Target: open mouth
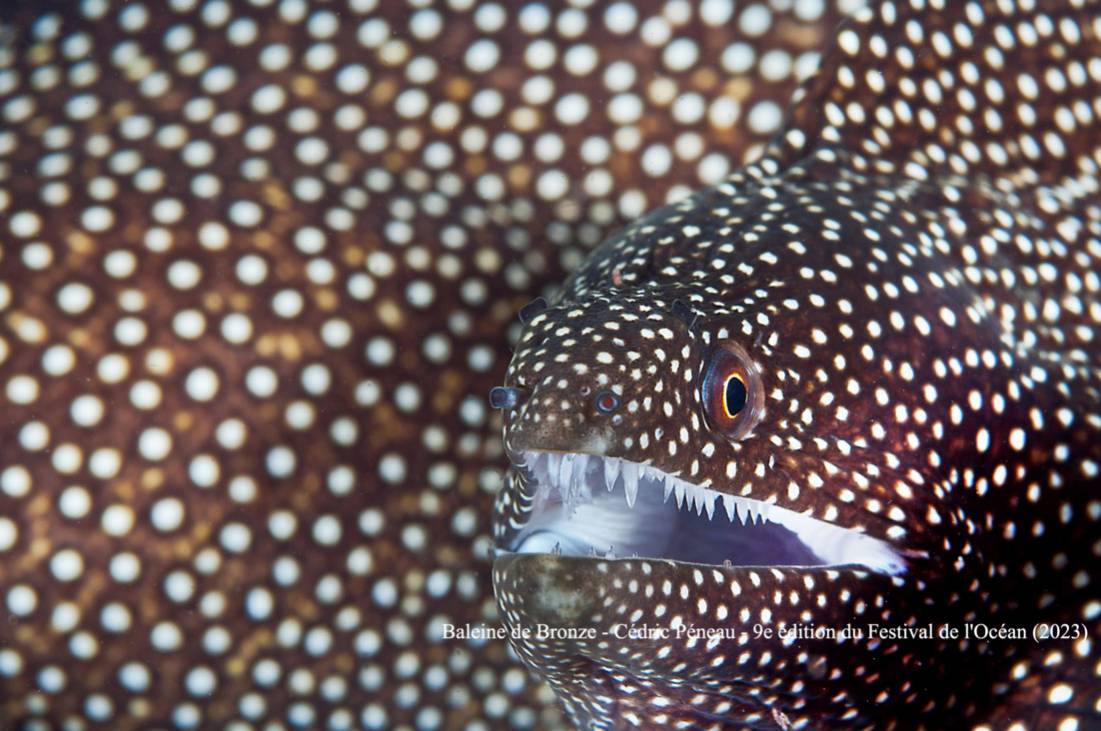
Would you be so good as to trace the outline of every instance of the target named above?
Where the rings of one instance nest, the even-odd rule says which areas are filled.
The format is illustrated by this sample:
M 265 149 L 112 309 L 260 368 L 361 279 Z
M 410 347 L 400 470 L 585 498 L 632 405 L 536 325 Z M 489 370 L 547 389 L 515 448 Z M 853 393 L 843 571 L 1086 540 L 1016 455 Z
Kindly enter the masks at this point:
M 524 467 L 536 483 L 532 515 L 509 549 L 521 553 L 548 553 L 609 558 L 655 558 L 722 566 L 789 566 L 810 567 L 861 566 L 878 573 L 897 575 L 904 573 L 907 565 L 893 547 L 883 540 L 759 500 L 735 496 L 690 483 L 651 466 L 615 458 L 573 453 L 529 451 L 522 453 Z

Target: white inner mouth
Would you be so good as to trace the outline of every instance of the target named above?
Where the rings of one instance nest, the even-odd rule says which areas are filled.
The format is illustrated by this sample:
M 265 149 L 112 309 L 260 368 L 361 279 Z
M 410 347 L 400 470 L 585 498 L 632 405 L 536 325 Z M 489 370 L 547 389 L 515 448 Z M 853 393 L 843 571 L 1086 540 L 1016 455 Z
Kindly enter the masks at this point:
M 510 548 L 520 553 L 556 553 L 579 556 L 662 558 L 715 565 L 758 566 L 861 566 L 879 573 L 898 575 L 906 572 L 905 560 L 885 541 L 759 500 L 734 496 L 693 484 L 650 466 L 615 458 L 582 454 L 526 451 L 523 466 L 530 471 L 537 484 L 532 516 Z

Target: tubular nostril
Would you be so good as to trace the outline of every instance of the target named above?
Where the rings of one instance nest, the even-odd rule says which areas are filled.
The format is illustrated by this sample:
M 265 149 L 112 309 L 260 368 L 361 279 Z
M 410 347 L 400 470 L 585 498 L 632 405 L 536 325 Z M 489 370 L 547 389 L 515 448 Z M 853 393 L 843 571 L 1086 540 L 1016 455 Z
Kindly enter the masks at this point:
M 498 387 L 491 388 L 489 395 L 489 403 L 492 408 L 497 409 L 507 409 L 515 407 L 518 403 L 520 398 L 520 393 L 519 389 L 508 387 Z
M 542 297 L 538 297 L 520 309 L 519 314 L 519 318 L 522 324 L 526 324 L 537 315 L 548 307 L 547 301 Z

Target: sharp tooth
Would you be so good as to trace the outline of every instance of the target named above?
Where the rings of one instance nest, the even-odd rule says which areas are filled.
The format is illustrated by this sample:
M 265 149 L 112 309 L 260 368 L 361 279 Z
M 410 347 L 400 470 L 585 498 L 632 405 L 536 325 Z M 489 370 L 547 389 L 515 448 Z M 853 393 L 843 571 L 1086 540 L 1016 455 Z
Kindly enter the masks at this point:
M 583 454 L 579 454 L 574 456 L 574 463 L 572 473 L 571 491 L 575 496 L 587 501 L 591 498 L 591 488 L 588 481 L 587 475 L 589 455 Z
M 753 508 L 751 503 L 747 503 L 742 506 L 741 515 L 743 525 L 749 526 L 754 524 L 756 516 L 756 512 Z
M 736 499 L 733 495 L 723 494 L 722 497 L 722 501 L 730 522 L 734 522 L 736 514 Z
M 639 477 L 638 472 L 638 464 L 625 461 L 622 466 L 622 474 L 625 485 L 625 495 L 628 506 L 633 508 L 637 498 Z
M 557 475 L 559 490 L 566 502 L 569 503 L 573 497 L 571 476 L 574 462 L 574 455 L 566 454 L 561 458 Z
M 746 509 L 743 504 L 739 503 L 737 506 L 735 517 L 735 522 L 740 525 L 746 525 Z
M 708 493 L 703 496 L 704 507 L 709 520 L 714 519 L 715 507 L 715 496 Z
M 570 481 L 573 465 L 575 460 L 575 456 L 571 454 L 563 454 L 559 462 L 558 477 L 559 482 L 563 484 L 568 485 Z
M 585 482 L 588 467 L 589 455 L 585 454 L 578 454 L 573 456 L 574 462 L 573 473 L 572 478 L 574 482 Z
M 552 464 L 551 459 L 551 455 L 544 455 L 544 458 L 539 462 L 538 469 L 538 477 L 541 483 L 549 489 L 553 489 L 555 485 L 555 481 L 557 476 L 557 468 L 552 472 L 551 468 Z
M 615 483 L 619 476 L 620 471 L 621 461 L 617 458 L 607 457 L 603 459 L 604 467 L 604 477 L 607 489 L 610 493 L 614 488 Z
M 684 506 L 685 498 L 685 486 L 683 482 L 675 478 L 670 478 L 673 483 L 675 496 L 678 509 L 680 509 Z
M 559 487 L 558 482 L 559 469 L 563 454 L 557 453 L 548 453 L 545 467 L 547 476 L 547 483 L 553 486 Z
M 663 481 L 663 502 L 667 502 L 673 491 L 675 477 L 666 476 Z
M 771 508 L 771 505 L 767 503 L 762 503 L 758 509 L 758 513 L 760 520 L 762 524 L 769 521 L 769 517 Z

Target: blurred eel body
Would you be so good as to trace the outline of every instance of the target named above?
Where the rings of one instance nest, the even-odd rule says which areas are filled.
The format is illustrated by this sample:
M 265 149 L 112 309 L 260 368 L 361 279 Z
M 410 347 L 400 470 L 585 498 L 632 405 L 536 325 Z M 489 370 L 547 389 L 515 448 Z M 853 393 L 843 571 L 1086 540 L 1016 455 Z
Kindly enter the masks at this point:
M 839 27 L 818 75 L 802 88 L 778 137 L 762 158 L 719 184 L 643 217 L 597 249 L 546 309 L 524 312 L 525 326 L 497 402 L 505 414 L 504 442 L 513 467 L 496 505 L 494 582 L 501 615 L 514 630 L 519 657 L 548 680 L 578 728 L 948 728 L 1081 729 L 1101 727 L 1101 686 L 1095 642 L 1101 623 L 1097 570 L 1101 547 L 1101 196 L 1101 10 L 1096 3 L 881 3 Z

